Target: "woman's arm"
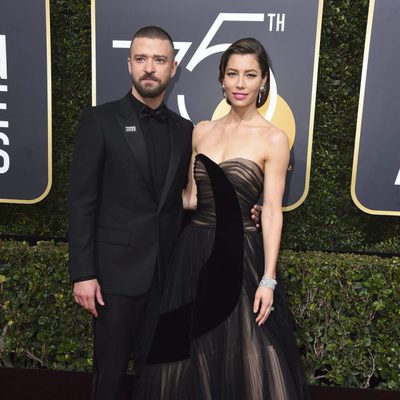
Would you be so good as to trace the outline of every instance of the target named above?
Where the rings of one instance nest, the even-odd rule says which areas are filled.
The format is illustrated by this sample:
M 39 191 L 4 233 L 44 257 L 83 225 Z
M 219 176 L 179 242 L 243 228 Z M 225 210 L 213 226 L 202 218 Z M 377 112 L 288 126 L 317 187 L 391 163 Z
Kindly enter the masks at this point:
M 283 221 L 282 208 L 282 202 L 285 186 L 285 181 L 289 159 L 289 147 L 287 135 L 281 131 L 276 131 L 269 139 L 268 153 L 264 169 L 264 187 L 263 210 L 261 217 L 263 237 L 265 261 L 265 273 L 268 277 L 275 278 L 276 274 L 276 266 L 280 245 L 282 225 Z
M 282 213 L 282 200 L 285 187 L 285 181 L 289 158 L 289 147 L 287 135 L 283 132 L 278 130 L 270 134 L 266 144 L 267 154 L 265 155 L 264 176 L 264 189 L 263 210 L 261 216 L 262 225 L 265 263 L 264 268 L 264 276 L 275 279 L 276 275 L 276 266 L 280 245 L 283 218 Z M 254 308 L 254 312 L 260 311 L 256 320 L 260 325 L 264 323 L 268 316 L 273 303 L 273 289 L 263 286 L 259 286 L 256 293 Z
M 202 123 L 198 123 L 195 127 L 193 131 L 192 142 L 192 153 L 191 160 L 188 173 L 188 182 L 186 188 L 182 191 L 183 208 L 187 210 L 192 210 L 196 209 L 197 205 L 197 190 L 196 183 L 194 179 L 194 165 L 195 159 L 197 152 L 197 146 L 200 134 L 199 131 L 201 128 Z
M 196 209 L 197 203 L 197 189 L 196 184 L 194 180 L 193 169 L 196 153 L 193 146 L 192 151 L 192 155 L 188 173 L 188 182 L 186 187 L 183 191 L 182 194 L 183 208 L 186 210 L 192 210 Z

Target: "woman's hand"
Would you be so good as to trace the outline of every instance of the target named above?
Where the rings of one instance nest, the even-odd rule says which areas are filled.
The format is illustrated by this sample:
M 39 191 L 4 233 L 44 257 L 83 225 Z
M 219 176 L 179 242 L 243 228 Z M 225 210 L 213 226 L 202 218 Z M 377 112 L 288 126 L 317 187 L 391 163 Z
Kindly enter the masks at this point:
M 260 219 L 262 210 L 262 206 L 260 205 L 256 204 L 252 207 L 251 212 L 251 217 L 256 227 L 259 228 L 260 226 Z
M 260 326 L 265 323 L 269 315 L 272 310 L 273 300 L 273 290 L 267 287 L 263 286 L 259 286 L 255 294 L 253 309 L 254 313 L 259 312 L 256 321 L 258 324 Z

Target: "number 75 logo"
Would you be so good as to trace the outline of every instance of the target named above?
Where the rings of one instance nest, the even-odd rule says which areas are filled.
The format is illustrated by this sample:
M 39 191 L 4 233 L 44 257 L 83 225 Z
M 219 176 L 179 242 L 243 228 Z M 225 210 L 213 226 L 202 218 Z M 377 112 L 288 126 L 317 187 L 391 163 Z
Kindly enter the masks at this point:
M 214 54 L 223 52 L 229 47 L 231 43 L 224 43 L 213 45 L 210 44 L 224 22 L 264 22 L 265 18 L 265 13 L 219 13 L 202 41 L 185 67 L 188 71 L 192 72 L 201 61 Z M 294 116 L 289 106 L 278 94 L 276 81 L 273 73 L 270 69 L 270 92 L 268 100 L 264 106 L 259 109 L 260 114 L 264 116 L 264 118 L 273 123 L 288 134 L 291 146 L 293 145 L 295 134 L 295 121 Z M 174 47 L 177 51 L 175 58 L 178 64 L 182 64 L 184 58 L 193 42 L 174 42 Z M 285 14 L 267 14 L 269 21 L 269 31 L 273 31 L 275 21 L 276 23 L 276 30 L 284 31 Z M 186 107 L 185 98 L 185 94 L 177 94 L 177 101 L 179 112 L 183 118 L 191 119 Z M 216 109 L 212 117 L 214 119 L 220 117 L 229 111 L 229 107 L 223 99 Z M 130 41 L 113 40 L 113 48 L 130 48 Z

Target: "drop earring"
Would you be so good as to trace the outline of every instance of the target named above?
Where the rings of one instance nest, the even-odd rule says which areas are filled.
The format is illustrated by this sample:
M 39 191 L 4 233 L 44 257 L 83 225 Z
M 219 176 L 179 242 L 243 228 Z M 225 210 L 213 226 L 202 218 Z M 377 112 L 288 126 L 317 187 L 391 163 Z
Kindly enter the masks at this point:
M 261 86 L 259 91 L 258 98 L 258 103 L 262 102 L 261 101 L 261 98 L 264 91 L 265 91 L 265 87 L 263 86 Z
M 221 88 L 223 93 L 223 97 L 226 101 L 226 94 L 224 85 L 222 84 Z

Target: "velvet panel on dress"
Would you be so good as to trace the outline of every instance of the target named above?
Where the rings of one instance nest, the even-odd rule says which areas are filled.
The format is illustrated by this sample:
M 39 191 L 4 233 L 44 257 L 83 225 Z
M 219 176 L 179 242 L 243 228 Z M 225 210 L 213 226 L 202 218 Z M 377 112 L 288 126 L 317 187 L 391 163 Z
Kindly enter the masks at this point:
M 216 220 L 216 230 L 214 247 L 210 257 L 201 270 L 199 276 L 196 300 L 194 309 L 191 334 L 192 338 L 200 336 L 213 329 L 229 316 L 236 306 L 241 292 L 243 267 L 243 227 L 240 206 L 234 189 L 221 168 L 205 156 L 200 154 L 198 158 L 205 167 L 209 176 L 214 197 Z M 229 291 L 221 292 L 225 286 L 229 286 Z
M 161 314 L 154 335 L 148 358 L 148 364 L 154 364 L 182 360 L 190 357 L 190 341 L 210 331 L 216 327 L 229 316 L 237 305 L 242 286 L 243 260 L 243 237 L 244 233 L 240 206 L 234 189 L 231 183 L 221 168 L 206 156 L 199 154 L 194 167 L 203 169 L 209 178 L 213 193 L 215 216 L 215 235 L 214 244 L 211 254 L 204 264 L 199 274 L 196 295 L 194 301 L 174 310 Z M 220 295 L 224 287 L 229 287 L 229 290 Z

